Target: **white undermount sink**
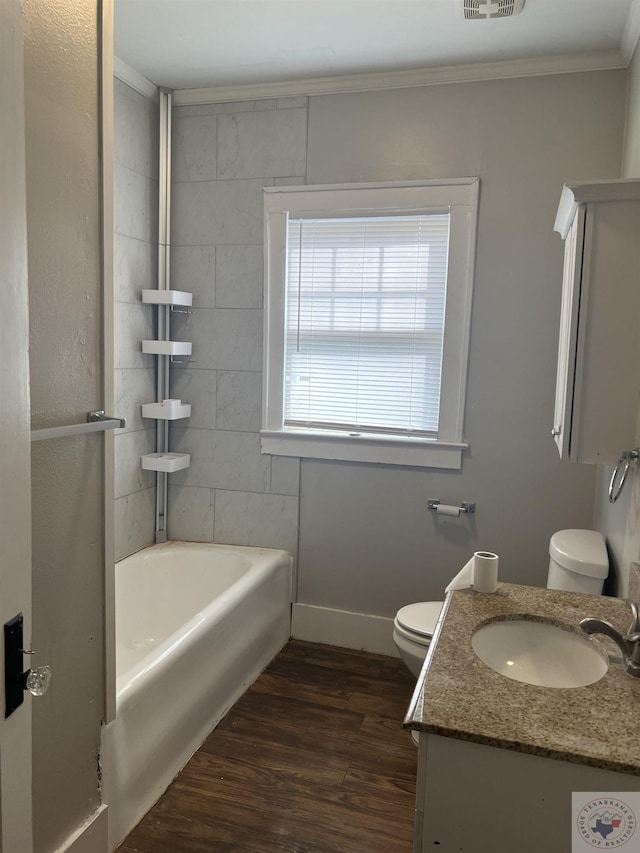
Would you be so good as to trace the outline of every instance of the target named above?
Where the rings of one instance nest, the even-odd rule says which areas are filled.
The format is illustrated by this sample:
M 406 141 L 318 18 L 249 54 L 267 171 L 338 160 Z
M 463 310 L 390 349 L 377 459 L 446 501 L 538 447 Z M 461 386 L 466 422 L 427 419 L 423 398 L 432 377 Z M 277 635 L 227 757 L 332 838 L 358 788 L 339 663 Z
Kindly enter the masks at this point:
M 543 687 L 562 688 L 577 688 L 597 682 L 607 673 L 608 661 L 590 640 L 571 630 L 566 630 L 551 623 L 524 619 L 510 619 L 491 623 L 479 628 L 472 637 L 472 646 L 475 652 L 484 663 L 498 673 L 514 680 Z

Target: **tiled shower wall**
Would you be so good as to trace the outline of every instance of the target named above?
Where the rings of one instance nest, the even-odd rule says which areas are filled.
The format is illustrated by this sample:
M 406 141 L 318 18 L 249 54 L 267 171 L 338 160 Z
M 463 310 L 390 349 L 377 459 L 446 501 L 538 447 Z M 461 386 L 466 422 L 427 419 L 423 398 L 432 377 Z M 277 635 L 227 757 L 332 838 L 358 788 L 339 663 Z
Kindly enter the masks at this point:
M 293 555 L 297 551 L 299 460 L 260 454 L 263 293 L 263 186 L 305 183 L 306 164 L 307 98 L 290 98 L 241 103 L 180 107 L 173 110 L 172 216 L 171 221 L 171 287 L 194 293 L 194 306 L 191 315 L 173 315 L 172 339 L 193 341 L 192 360 L 172 367 L 172 396 L 192 404 L 192 418 L 171 424 L 170 449 L 191 454 L 191 468 L 169 476 L 169 538 L 288 549 Z
M 115 433 L 115 490 L 116 560 L 136 551 L 154 540 L 155 514 L 155 473 L 141 470 L 139 455 L 155 451 L 155 421 L 141 418 L 140 404 L 156 399 L 154 357 L 141 354 L 141 340 L 155 337 L 153 307 L 141 304 L 141 289 L 156 287 L 157 252 L 158 146 L 158 106 L 120 81 L 114 80 L 114 229 L 115 349 L 115 414 L 126 419 L 127 427 Z

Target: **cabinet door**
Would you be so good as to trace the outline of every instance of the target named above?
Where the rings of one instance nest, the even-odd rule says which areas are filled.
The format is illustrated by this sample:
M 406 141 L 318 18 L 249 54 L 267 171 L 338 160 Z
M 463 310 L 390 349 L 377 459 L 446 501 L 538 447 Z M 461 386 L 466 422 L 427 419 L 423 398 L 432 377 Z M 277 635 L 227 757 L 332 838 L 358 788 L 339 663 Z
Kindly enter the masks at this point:
M 572 418 L 576 362 L 576 345 L 582 274 L 585 215 L 583 208 L 578 208 L 574 221 L 566 237 L 558 353 L 555 407 L 552 433 L 562 459 L 569 458 L 572 438 Z
M 576 462 L 615 465 L 624 450 L 631 450 L 638 445 L 637 425 L 640 384 L 638 373 L 640 361 L 640 305 L 639 268 L 640 202 L 634 198 L 588 204 L 585 223 L 572 418 L 569 457 Z

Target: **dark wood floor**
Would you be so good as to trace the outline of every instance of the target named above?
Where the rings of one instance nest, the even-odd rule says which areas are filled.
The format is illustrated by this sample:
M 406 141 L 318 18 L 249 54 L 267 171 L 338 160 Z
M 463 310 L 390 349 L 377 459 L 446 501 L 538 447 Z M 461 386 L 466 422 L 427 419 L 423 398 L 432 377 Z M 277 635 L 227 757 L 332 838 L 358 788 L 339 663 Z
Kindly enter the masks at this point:
M 415 682 L 402 663 L 392 658 L 292 640 L 233 708 L 173 782 L 170 788 L 121 845 L 119 853 L 308 853 L 411 853 L 417 751 L 401 724 Z

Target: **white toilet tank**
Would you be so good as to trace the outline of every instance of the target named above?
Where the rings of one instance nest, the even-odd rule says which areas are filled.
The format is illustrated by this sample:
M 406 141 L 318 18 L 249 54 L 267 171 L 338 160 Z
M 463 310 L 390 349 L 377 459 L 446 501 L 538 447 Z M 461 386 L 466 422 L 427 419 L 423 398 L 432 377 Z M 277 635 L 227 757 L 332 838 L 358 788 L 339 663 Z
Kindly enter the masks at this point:
M 555 533 L 551 538 L 549 548 L 550 560 L 547 584 L 547 588 L 598 595 L 602 593 L 603 583 L 609 572 L 609 562 L 605 543 L 601 534 L 593 530 L 567 529 Z

